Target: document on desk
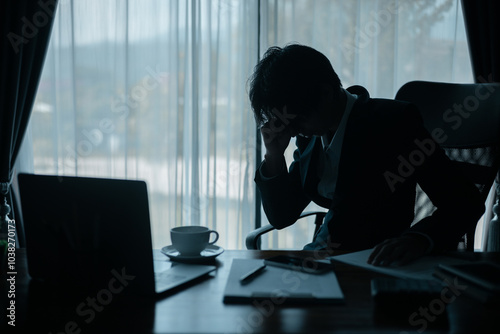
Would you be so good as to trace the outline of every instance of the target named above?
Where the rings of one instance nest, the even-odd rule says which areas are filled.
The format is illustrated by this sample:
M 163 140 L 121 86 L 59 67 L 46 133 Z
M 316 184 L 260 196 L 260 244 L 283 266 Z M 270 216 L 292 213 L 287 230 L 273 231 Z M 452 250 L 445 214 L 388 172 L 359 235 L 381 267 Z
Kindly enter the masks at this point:
M 369 249 L 361 251 L 330 257 L 331 260 L 340 262 L 364 268 L 373 271 L 401 278 L 428 279 L 436 279 L 433 275 L 435 268 L 440 264 L 446 264 L 451 265 L 469 263 L 470 261 L 453 257 L 441 255 L 437 256 L 425 256 L 408 264 L 400 266 L 374 266 L 366 262 L 373 249 Z
M 255 259 L 233 259 L 223 298 L 224 303 L 246 303 L 258 300 L 267 300 L 276 305 L 282 304 L 299 303 L 303 304 L 308 303 L 323 303 L 328 304 L 343 303 L 344 297 L 336 276 L 334 270 L 319 274 L 313 274 L 272 266 L 267 266 L 248 282 L 240 280 L 255 268 L 260 268 L 263 264 L 263 260 Z

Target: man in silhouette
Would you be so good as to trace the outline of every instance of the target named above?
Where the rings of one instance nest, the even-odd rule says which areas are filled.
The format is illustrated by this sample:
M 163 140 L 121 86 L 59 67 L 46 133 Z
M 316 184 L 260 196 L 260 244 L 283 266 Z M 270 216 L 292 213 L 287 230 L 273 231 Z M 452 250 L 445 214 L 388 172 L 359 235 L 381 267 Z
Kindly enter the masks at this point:
M 425 129 L 419 112 L 414 105 L 402 101 L 370 98 L 368 91 L 359 85 L 344 89 L 329 61 L 323 54 L 307 46 L 292 44 L 283 48 L 271 47 L 257 65 L 251 78 L 249 95 L 257 124 L 261 130 L 266 152 L 264 160 L 257 170 L 255 180 L 262 196 L 263 206 L 270 223 L 279 229 L 293 224 L 307 205 L 312 201 L 328 210 L 324 223 L 312 243 L 306 245 L 304 249 L 334 249 L 357 250 L 374 248 L 367 262 L 377 265 L 403 264 L 429 253 L 454 248 L 470 226 L 474 226 L 484 211 L 478 189 L 457 170 L 436 142 Z M 431 215 L 411 226 L 414 218 L 415 193 L 418 183 L 437 208 Z M 284 154 L 292 138 L 296 136 L 294 158 L 288 169 Z

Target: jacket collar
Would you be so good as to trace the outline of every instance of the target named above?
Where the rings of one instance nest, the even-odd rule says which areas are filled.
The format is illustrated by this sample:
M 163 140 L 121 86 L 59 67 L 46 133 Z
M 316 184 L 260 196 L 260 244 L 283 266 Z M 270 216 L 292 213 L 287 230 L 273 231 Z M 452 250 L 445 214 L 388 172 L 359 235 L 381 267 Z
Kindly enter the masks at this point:
M 311 138 L 307 138 L 297 137 L 298 142 L 297 142 L 301 156 L 300 162 L 301 174 L 301 180 L 303 187 L 316 187 L 319 181 L 319 177 L 316 172 L 316 168 L 318 161 L 318 156 L 322 149 L 322 145 L 321 138 L 315 136 Z M 353 112 L 356 108 L 356 106 L 369 100 L 369 93 L 364 87 L 357 85 L 345 89 L 350 93 L 358 95 L 353 108 Z

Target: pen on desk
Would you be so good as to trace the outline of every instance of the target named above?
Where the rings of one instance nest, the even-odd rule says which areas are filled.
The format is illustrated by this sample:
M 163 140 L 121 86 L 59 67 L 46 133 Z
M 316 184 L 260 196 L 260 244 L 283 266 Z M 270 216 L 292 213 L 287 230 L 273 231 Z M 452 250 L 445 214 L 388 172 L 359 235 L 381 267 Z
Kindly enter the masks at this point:
M 243 284 L 249 283 L 252 280 L 261 273 L 262 273 L 266 266 L 267 265 L 263 264 L 258 267 L 253 269 L 240 277 L 240 283 Z

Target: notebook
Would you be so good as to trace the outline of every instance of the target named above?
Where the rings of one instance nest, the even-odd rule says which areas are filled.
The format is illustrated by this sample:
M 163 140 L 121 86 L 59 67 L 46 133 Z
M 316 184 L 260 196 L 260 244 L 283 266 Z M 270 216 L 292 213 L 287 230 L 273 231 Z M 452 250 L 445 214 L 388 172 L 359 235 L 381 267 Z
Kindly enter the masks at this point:
M 21 174 L 18 177 L 23 220 L 24 224 L 29 275 L 34 279 L 58 285 L 62 284 L 84 288 L 107 288 L 131 294 L 156 295 L 170 290 L 215 270 L 215 266 L 174 263 L 169 262 L 164 255 L 157 255 L 154 262 L 153 255 L 147 188 L 145 181 L 45 175 Z
M 224 303 L 246 303 L 261 300 L 265 300 L 273 302 L 277 304 L 290 304 L 297 303 L 304 304 L 308 303 L 313 304 L 336 304 L 344 302 L 344 296 L 334 271 L 333 270 L 320 274 L 312 274 L 268 265 L 262 272 L 248 283 L 243 284 L 239 281 L 246 273 L 251 272 L 253 268 L 257 268 L 263 264 L 263 260 L 257 259 L 233 259 L 227 282 L 225 287 L 223 299 Z

